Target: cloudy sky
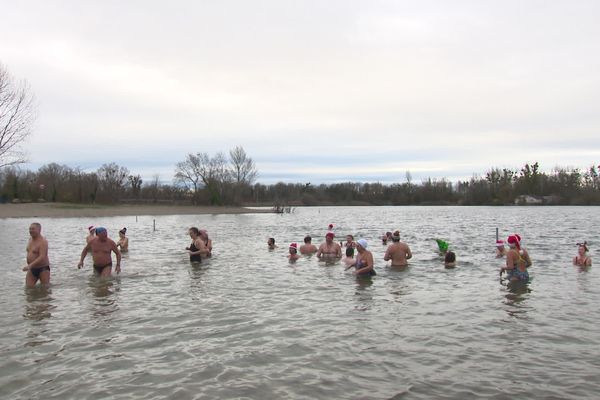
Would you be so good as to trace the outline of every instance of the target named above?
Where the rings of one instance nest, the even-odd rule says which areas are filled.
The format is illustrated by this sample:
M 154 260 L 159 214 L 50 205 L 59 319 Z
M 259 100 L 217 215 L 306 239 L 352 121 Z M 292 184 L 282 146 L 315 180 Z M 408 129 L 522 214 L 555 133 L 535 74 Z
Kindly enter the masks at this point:
M 51 161 L 92 170 L 112 160 L 149 180 L 156 173 L 164 181 L 171 181 L 175 163 L 184 159 L 187 153 L 227 151 L 240 144 L 257 163 L 261 182 L 404 181 L 407 169 L 416 181 L 426 177 L 457 179 L 483 173 L 491 167 L 518 167 L 537 160 L 546 172 L 557 166 L 587 167 L 600 161 L 600 2 L 536 0 L 470 1 L 258 1 L 26 1 L 3 2 L 0 12 L 0 61 L 14 77 L 27 80 L 37 98 L 39 116 L 27 146 L 32 170 Z

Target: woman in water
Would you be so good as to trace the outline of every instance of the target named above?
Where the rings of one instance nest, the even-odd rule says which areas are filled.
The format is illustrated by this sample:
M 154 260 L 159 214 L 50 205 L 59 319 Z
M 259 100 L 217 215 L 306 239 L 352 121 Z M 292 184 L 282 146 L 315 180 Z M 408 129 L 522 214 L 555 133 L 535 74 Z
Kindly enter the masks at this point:
M 190 262 L 194 262 L 201 263 L 202 259 L 202 255 L 207 255 L 207 250 L 204 243 L 200 237 L 198 228 L 194 227 L 191 227 L 188 232 L 192 240 L 190 247 L 187 247 L 188 253 L 190 258 Z
M 358 254 L 356 258 L 355 267 L 353 274 L 357 276 L 364 277 L 372 276 L 376 275 L 374 268 L 374 263 L 373 256 L 371 252 L 367 250 L 368 242 L 364 239 L 360 239 L 356 242 L 357 244 L 357 248 Z
M 587 256 L 587 254 L 589 250 L 587 246 L 587 242 L 583 242 L 585 243 L 578 243 L 578 255 L 574 257 L 573 261 L 573 265 L 579 266 L 582 267 L 588 267 L 592 265 L 592 262 L 591 257 Z
M 294 242 L 289 245 L 289 253 L 288 258 L 290 262 L 294 262 L 300 257 L 298 254 L 297 243 Z
M 117 242 L 117 246 L 120 250 L 122 252 L 127 252 L 128 250 L 128 239 L 126 236 L 127 228 L 125 227 L 119 231 L 119 241 Z
M 508 278 L 511 281 L 529 282 L 529 277 L 527 269 L 532 263 L 526 250 L 521 247 L 519 235 L 515 234 L 508 237 L 507 242 L 510 248 L 506 256 L 506 266 L 501 268 L 500 274 L 507 270 Z

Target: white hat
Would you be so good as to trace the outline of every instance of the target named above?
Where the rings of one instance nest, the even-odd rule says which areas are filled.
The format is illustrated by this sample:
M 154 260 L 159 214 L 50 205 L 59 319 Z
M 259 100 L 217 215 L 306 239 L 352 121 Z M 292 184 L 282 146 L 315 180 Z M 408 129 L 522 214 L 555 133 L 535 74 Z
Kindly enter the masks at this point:
M 357 245 L 358 244 L 365 249 L 368 247 L 368 243 L 366 239 L 360 239 L 357 241 Z

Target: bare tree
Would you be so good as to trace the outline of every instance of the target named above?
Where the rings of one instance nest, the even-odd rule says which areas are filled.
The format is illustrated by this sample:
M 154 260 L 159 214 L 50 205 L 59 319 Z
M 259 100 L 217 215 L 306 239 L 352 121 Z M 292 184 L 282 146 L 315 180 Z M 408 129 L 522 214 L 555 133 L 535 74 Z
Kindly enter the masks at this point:
M 229 152 L 231 168 L 234 182 L 238 184 L 243 184 L 252 185 L 256 179 L 258 174 L 255 164 L 252 158 L 247 155 L 242 146 L 237 146 Z
M 211 204 L 222 204 L 223 194 L 225 185 L 230 181 L 231 174 L 227 167 L 227 159 L 223 153 L 218 153 L 212 157 L 205 153 L 190 154 L 186 155 L 186 160 L 176 164 L 175 182 L 185 185 L 189 189 L 193 190 L 195 205 L 198 199 L 198 193 L 201 187 L 205 187 L 209 193 Z
M 0 167 L 17 164 L 25 162 L 24 153 L 20 150 L 19 145 L 31 134 L 31 127 L 35 119 L 36 113 L 36 109 L 29 85 L 24 81 L 16 83 L 1 63 L 0 65 Z
M 125 167 L 120 166 L 113 162 L 114 163 L 104 164 L 98 169 L 97 173 L 102 191 L 108 201 L 112 202 L 116 201 L 121 194 L 125 183 L 129 175 L 129 170 Z

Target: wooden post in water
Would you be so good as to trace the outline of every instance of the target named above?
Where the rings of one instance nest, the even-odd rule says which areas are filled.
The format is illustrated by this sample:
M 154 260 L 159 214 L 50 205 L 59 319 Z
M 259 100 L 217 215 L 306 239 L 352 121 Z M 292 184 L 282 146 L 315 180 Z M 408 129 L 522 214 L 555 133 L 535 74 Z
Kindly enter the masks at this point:
M 138 221 L 138 216 L 136 214 L 136 224 Z
M 499 239 L 499 228 L 496 228 L 496 241 L 500 240 Z
M 153 219 L 153 231 L 157 230 L 156 229 L 155 219 Z

